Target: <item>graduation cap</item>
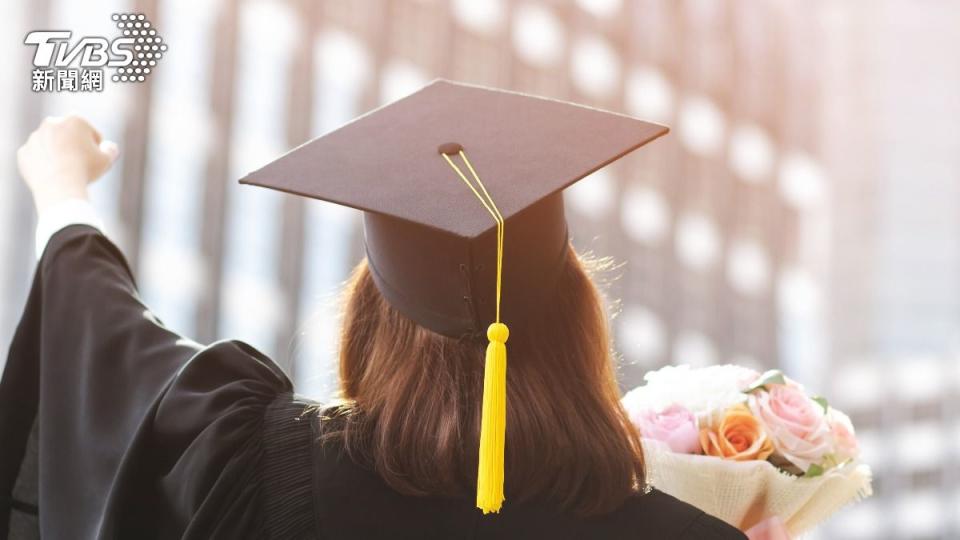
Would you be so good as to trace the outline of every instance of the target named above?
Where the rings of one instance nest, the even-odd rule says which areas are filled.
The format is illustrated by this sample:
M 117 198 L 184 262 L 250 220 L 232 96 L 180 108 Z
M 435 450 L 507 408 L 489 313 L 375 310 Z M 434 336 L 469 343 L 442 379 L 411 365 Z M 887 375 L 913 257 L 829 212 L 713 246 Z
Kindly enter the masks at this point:
M 503 467 L 507 323 L 521 323 L 541 300 L 557 293 L 552 289 L 561 270 L 568 241 L 561 190 L 666 132 L 666 127 L 587 107 L 517 93 L 437 80 L 411 95 L 366 114 L 337 129 L 298 147 L 239 181 L 352 207 L 363 211 L 364 241 L 371 276 L 384 298 L 404 316 L 437 333 L 456 338 L 474 338 L 486 331 L 488 339 L 483 398 L 477 504 L 485 513 L 499 510 L 503 500 Z

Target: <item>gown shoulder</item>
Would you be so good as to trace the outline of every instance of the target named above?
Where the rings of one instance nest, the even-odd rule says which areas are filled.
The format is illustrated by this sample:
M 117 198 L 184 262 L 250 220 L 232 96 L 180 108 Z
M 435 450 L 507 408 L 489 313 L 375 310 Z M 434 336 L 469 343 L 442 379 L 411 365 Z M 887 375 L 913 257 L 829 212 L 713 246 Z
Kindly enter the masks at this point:
M 735 527 L 716 517 L 706 513 L 698 508 L 655 488 L 650 488 L 646 493 L 639 494 L 627 502 L 620 511 L 629 513 L 632 520 L 644 529 L 658 532 L 648 537 L 676 540 L 746 540 L 745 534 Z

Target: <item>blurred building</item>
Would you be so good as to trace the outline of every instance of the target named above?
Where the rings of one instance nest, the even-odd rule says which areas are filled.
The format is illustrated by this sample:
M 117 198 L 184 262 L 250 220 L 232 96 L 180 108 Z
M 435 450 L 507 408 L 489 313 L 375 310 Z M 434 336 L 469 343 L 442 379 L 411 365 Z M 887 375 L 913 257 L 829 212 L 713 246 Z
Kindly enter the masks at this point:
M 956 240 L 960 224 L 960 133 L 955 124 L 960 115 L 960 67 L 953 52 L 960 48 L 960 5 L 932 0 L 918 4 L 884 1 L 863 9 L 864 3 L 838 3 L 824 11 L 824 35 L 832 52 L 824 64 L 825 116 L 849 118 L 824 133 L 826 167 L 841 181 L 835 182 L 831 218 L 829 326 L 831 330 L 831 393 L 836 404 L 850 411 L 864 445 L 865 458 L 874 466 L 876 497 L 842 514 L 832 526 L 850 538 L 960 538 L 960 465 L 960 427 L 955 420 L 960 409 L 960 243 Z
M 79 35 L 114 35 L 111 12 L 145 11 L 170 47 L 148 84 L 110 84 L 99 94 L 34 94 L 29 87 L 31 50 L 14 39 L 0 40 L 0 52 L 15 60 L 0 76 L 0 148 L 14 149 L 43 116 L 77 109 L 122 146 L 121 161 L 92 191 L 112 235 L 132 261 L 145 300 L 169 326 L 200 341 L 241 338 L 279 360 L 306 394 L 325 399 L 336 391 L 337 289 L 362 254 L 358 213 L 340 207 L 237 184 L 236 180 L 284 151 L 440 77 L 572 100 L 671 125 L 673 134 L 578 183 L 566 196 L 574 244 L 582 251 L 612 257 L 617 267 L 599 277 L 610 299 L 623 388 L 638 385 L 645 371 L 670 362 L 699 364 L 735 362 L 761 368 L 781 366 L 851 411 L 878 476 L 876 497 L 837 516 L 815 538 L 951 538 L 959 535 L 957 469 L 960 372 L 955 364 L 960 313 L 957 173 L 960 66 L 953 58 L 960 8 L 943 0 L 869 2 L 673 0 L 372 0 L 110 1 L 97 8 L 65 0 L 10 2 L 0 34 L 18 37 L 33 29 L 65 28 Z M 0 341 L 9 342 L 32 275 L 32 208 L 10 158 L 0 184 Z

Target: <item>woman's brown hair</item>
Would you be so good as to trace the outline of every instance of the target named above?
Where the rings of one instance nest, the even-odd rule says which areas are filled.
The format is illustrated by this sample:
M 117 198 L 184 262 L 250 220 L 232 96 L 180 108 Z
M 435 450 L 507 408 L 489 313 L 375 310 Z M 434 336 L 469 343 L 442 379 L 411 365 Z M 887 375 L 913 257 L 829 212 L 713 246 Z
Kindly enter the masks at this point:
M 519 327 L 511 322 L 507 392 L 507 424 L 505 458 L 505 487 L 507 504 L 530 500 L 545 500 L 577 515 L 586 516 L 611 512 L 644 483 L 644 466 L 639 438 L 620 404 L 612 359 L 607 318 L 598 292 L 587 272 L 587 265 L 569 246 L 554 297 L 542 304 L 541 314 Z M 344 403 L 339 412 L 344 421 L 323 437 L 339 438 L 352 459 L 369 464 L 391 488 L 408 495 L 471 496 L 475 490 L 485 342 L 484 337 L 456 339 L 442 336 L 414 323 L 390 306 L 377 290 L 365 261 L 355 269 L 347 288 L 340 349 L 341 392 Z

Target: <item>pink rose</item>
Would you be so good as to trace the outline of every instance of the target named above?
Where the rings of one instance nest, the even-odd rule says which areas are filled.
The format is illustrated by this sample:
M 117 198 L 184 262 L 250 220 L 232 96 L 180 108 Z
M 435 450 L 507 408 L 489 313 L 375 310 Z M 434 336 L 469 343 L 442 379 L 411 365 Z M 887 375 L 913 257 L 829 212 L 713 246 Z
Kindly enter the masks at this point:
M 659 412 L 647 409 L 633 415 L 631 419 L 638 429 L 642 437 L 665 442 L 673 452 L 687 454 L 700 453 L 699 431 L 696 420 L 691 411 L 679 404 L 673 404 Z
M 770 384 L 767 391 L 753 392 L 749 401 L 750 408 L 764 426 L 774 445 L 776 453 L 795 465 L 802 471 L 806 472 L 812 464 L 820 464 L 824 456 L 832 450 L 832 438 L 830 428 L 826 421 L 822 407 L 806 395 L 800 388 L 790 385 Z
M 827 415 L 827 419 L 833 441 L 833 448 L 836 458 L 840 462 L 856 458 L 859 454 L 859 445 L 857 441 L 852 423 L 847 415 L 831 407 Z

